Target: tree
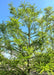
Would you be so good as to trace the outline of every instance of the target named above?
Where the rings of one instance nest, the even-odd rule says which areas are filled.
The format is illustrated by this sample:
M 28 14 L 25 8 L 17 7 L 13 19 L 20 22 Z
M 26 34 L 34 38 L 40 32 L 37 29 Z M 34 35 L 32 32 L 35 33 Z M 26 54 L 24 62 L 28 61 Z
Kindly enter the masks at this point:
M 54 34 L 52 33 L 53 31 L 53 25 L 54 27 L 53 20 L 54 22 L 53 17 L 53 12 L 51 7 L 45 8 L 45 14 L 41 17 L 43 18 L 39 18 L 39 16 L 42 12 L 41 10 L 37 10 L 37 6 L 36 8 L 35 5 L 32 5 L 28 3 L 29 4 L 23 3 L 16 9 L 12 4 L 9 4 L 10 8 L 9 7 L 10 13 L 13 15 L 10 18 L 10 20 L 6 22 L 6 24 L 0 24 L 0 28 L 1 32 L 3 35 L 4 36 L 0 35 L 2 36 L 1 43 L 5 45 L 3 46 L 4 50 L 5 50 L 9 52 L 10 50 L 11 57 L 11 59 L 13 54 L 15 56 L 14 60 L 14 62 L 16 58 L 17 59 L 16 64 L 18 61 L 18 67 L 21 67 L 23 70 L 24 71 L 28 73 L 30 73 L 30 70 L 34 70 L 40 73 L 40 72 L 43 73 L 41 72 L 46 71 L 45 66 L 46 68 L 46 63 L 49 67 L 48 63 L 52 64 L 51 63 L 53 62 L 49 62 L 53 60 L 52 59 L 50 55 L 51 47 L 52 47 L 52 51 L 53 51 L 53 36 L 50 34 Z M 51 45 L 51 40 L 52 42 L 52 46 Z M 2 45 L 1 48 L 2 50 Z M 1 26 L 3 25 L 3 27 Z M 16 67 L 15 65 L 14 67 Z
M 30 72 L 30 67 L 29 67 L 29 64 L 30 64 L 30 59 L 33 56 L 34 51 L 36 51 L 37 46 L 32 47 L 32 42 L 36 41 L 36 39 L 34 38 L 39 37 L 37 30 L 36 31 L 37 27 L 39 27 L 39 25 L 37 24 L 37 19 L 39 14 L 41 12 L 37 10 L 37 7 L 34 6 L 34 5 L 27 4 L 25 3 L 25 4 L 21 4 L 20 7 L 17 9 L 17 12 L 16 9 L 11 4 L 9 4 L 10 5 L 10 13 L 13 14 L 13 18 L 11 18 L 11 23 L 13 23 L 12 21 L 15 21 L 14 23 L 17 21 L 17 18 L 19 18 L 19 20 L 22 20 L 20 22 L 22 22 L 22 27 L 25 26 L 27 30 L 27 31 L 22 31 L 22 28 L 21 28 L 21 31 L 20 32 L 22 32 L 22 35 L 19 33 L 19 35 L 18 34 L 16 34 L 17 35 L 17 37 L 20 35 L 22 39 L 20 39 L 18 40 L 18 38 L 15 37 L 14 39 L 19 41 L 15 41 L 15 43 L 17 43 L 18 44 L 18 48 L 20 48 L 21 53 L 23 51 L 22 55 L 23 55 L 23 57 L 27 57 L 27 68 L 28 68 L 28 74 Z M 15 28 L 17 27 L 15 25 L 12 26 L 12 29 L 15 26 Z M 10 22 L 8 24 L 11 25 Z M 17 22 L 17 24 L 20 24 Z M 18 29 L 16 29 L 16 32 Z M 35 40 L 33 41 L 33 39 Z M 34 8 L 36 8 L 34 9 Z M 14 31 L 15 32 L 15 30 Z M 21 42 L 20 41 L 21 40 Z M 42 41 L 40 40 L 40 41 Z M 23 46 L 21 47 L 21 46 Z M 21 48 L 23 48 L 21 49 Z M 16 14 L 15 14 L 16 13 Z M 18 31 L 19 32 L 19 31 Z M 18 42 L 19 42 L 19 43 Z M 25 42 L 25 43 L 24 43 Z M 20 43 L 21 43 L 21 44 Z M 20 44 L 20 45 L 19 45 Z M 39 47 L 40 47 L 40 46 Z M 23 50 L 22 50 L 23 49 Z M 25 55 L 26 54 L 26 55 Z

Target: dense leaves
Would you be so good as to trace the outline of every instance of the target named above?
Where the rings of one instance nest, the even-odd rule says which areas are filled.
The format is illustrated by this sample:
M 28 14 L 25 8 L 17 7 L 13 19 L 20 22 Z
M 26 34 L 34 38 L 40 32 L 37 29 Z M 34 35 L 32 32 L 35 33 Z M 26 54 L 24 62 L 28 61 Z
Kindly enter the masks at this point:
M 28 3 L 29 4 L 23 3 L 16 9 L 12 4 L 9 4 L 10 8 L 9 7 L 10 13 L 13 15 L 10 18 L 10 20 L 0 24 L 0 33 L 1 31 L 0 36 L 0 63 L 1 69 L 0 74 L 6 75 L 10 74 L 8 75 L 19 75 L 30 74 L 31 70 L 32 72 L 34 71 L 40 73 L 47 73 L 48 75 L 51 74 L 53 75 L 54 73 L 54 14 L 53 16 L 54 12 L 52 9 L 52 7 L 48 7 L 44 9 L 44 14 L 43 16 L 42 11 L 37 9 L 37 7 L 35 7 L 35 6 Z M 4 57 L 2 52 L 5 52 L 10 54 L 10 58 L 8 59 Z M 39 17 L 42 13 L 42 17 L 41 18 Z M 2 73 L 3 71 L 4 73 L 4 74 Z

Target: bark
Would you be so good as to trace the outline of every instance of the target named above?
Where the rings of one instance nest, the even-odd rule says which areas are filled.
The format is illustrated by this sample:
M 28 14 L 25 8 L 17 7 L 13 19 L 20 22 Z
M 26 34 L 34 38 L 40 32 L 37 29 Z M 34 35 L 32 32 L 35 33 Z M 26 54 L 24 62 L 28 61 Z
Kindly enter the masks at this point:
M 28 29 L 28 47 L 30 47 L 30 26 Z M 29 59 L 27 60 L 28 64 L 27 63 L 28 70 L 28 75 L 30 72 L 29 63 Z

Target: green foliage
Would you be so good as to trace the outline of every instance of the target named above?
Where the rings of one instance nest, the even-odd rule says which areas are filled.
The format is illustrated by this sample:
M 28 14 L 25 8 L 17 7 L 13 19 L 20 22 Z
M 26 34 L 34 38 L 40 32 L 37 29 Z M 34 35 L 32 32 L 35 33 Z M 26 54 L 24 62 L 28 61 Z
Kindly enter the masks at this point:
M 12 75 L 12 74 L 15 75 L 24 75 L 26 73 L 30 73 L 30 71 L 35 71 L 39 73 L 43 73 L 44 72 L 50 74 L 52 73 L 52 75 L 54 74 L 54 45 L 53 47 L 54 43 L 54 36 L 53 38 L 54 34 L 54 15 L 53 17 L 54 11 L 53 13 L 52 7 L 48 7 L 43 10 L 45 11 L 43 16 L 40 18 L 39 19 L 39 14 L 40 16 L 42 12 L 40 11 L 42 10 L 37 10 L 37 6 L 36 8 L 35 6 L 28 3 L 29 4 L 25 3 L 22 3 L 17 9 L 11 4 L 9 4 L 10 8 L 9 7 L 10 12 L 12 15 L 13 16 L 9 18 L 11 19 L 5 23 L 0 24 L 0 32 L 1 30 L 0 39 L 0 52 L 3 51 L 4 51 L 10 54 L 11 58 L 11 59 L 4 58 L 4 56 L 0 54 L 0 65 L 4 68 L 1 68 L 0 74 L 5 75 L 9 75 L 7 74 Z M 23 29 L 25 28 L 26 30 Z

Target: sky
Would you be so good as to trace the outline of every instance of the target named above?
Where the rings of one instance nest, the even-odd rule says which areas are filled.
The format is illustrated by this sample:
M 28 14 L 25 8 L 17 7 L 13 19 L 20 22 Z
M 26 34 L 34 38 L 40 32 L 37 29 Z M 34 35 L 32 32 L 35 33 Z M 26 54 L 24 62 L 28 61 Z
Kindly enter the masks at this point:
M 11 3 L 13 3 L 13 6 L 18 7 L 22 1 L 23 2 L 25 1 L 23 0 L 0 0 L 0 24 L 2 21 L 6 21 L 9 20 L 10 15 L 11 16 L 8 8 L 9 8 L 8 4 Z M 31 4 L 35 4 L 36 5 L 38 9 L 42 9 L 42 10 L 47 7 L 49 6 L 53 7 L 53 11 L 54 9 L 54 0 L 25 0 L 26 4 L 28 2 Z M 4 53 L 5 56 L 8 57 L 11 55 Z M 41 14 L 40 18 L 42 16 Z
M 0 0 L 0 23 L 3 21 L 5 21 L 9 20 L 10 15 L 11 16 L 8 8 L 9 8 L 8 4 L 12 2 L 13 4 L 13 6 L 17 7 L 21 4 L 20 3 L 24 1 L 24 0 L 4 0 Z M 35 4 L 38 8 L 39 10 L 41 7 L 42 10 L 47 7 L 50 6 L 52 6 L 53 7 L 53 11 L 54 9 L 54 0 L 25 0 L 25 1 L 25 2 L 29 2 L 30 4 L 34 4 L 35 2 Z

